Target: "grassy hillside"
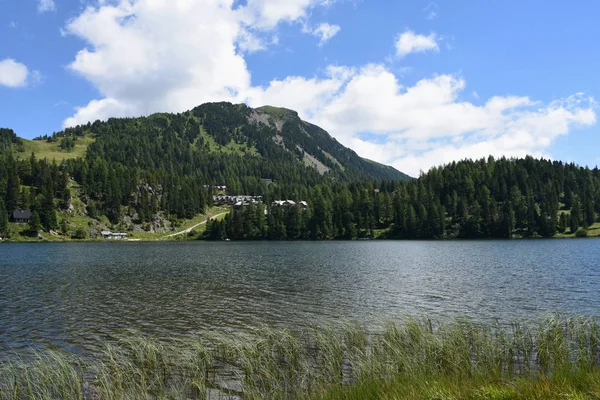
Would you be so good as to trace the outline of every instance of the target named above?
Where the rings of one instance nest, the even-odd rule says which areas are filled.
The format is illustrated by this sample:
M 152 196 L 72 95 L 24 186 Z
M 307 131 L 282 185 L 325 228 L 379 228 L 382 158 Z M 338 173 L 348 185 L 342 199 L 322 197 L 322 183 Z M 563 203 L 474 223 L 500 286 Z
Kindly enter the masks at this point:
M 21 225 L 9 222 L 10 242 L 33 242 L 46 241 L 59 242 L 104 240 L 99 237 L 90 237 L 90 231 L 100 232 L 106 230 L 114 232 L 128 232 L 128 240 L 143 241 L 171 241 L 195 239 L 206 230 L 205 220 L 211 219 L 222 220 L 229 211 L 227 208 L 213 207 L 191 219 L 182 219 L 174 221 L 161 220 L 162 227 L 156 228 L 147 224 L 135 224 L 131 220 L 117 224 L 112 224 L 104 215 L 93 219 L 84 213 L 85 205 L 77 198 L 73 198 L 74 211 L 61 211 L 57 214 L 61 224 L 58 229 L 40 233 L 39 237 L 33 237 L 23 234 L 28 228 L 27 224 Z M 77 237 L 77 231 L 86 233 L 84 237 Z M 175 235 L 180 232 L 184 233 Z
M 45 140 L 29 140 L 23 139 L 23 152 L 17 153 L 19 157 L 29 157 L 33 152 L 37 158 L 41 159 L 45 158 L 49 160 L 54 160 L 59 161 L 78 158 L 84 156 L 87 149 L 91 143 L 94 143 L 95 139 L 88 135 L 76 139 L 75 143 L 75 147 L 69 151 L 61 150 L 60 147 L 60 140 L 53 142 L 49 142 Z

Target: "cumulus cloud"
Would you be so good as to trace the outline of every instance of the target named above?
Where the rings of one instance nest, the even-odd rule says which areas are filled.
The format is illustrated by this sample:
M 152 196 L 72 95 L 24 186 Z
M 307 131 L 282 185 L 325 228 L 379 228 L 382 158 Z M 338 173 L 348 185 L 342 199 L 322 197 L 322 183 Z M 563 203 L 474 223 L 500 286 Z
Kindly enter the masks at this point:
M 595 100 L 580 94 L 546 104 L 525 96 L 501 96 L 478 100 L 476 104 L 465 100 L 466 79 L 459 75 L 444 74 L 425 78 L 408 86 L 387 65 L 376 63 L 359 67 L 331 66 L 322 74 L 313 77 L 293 76 L 274 80 L 261 87 L 253 86 L 243 53 L 265 47 L 263 37 L 275 34 L 278 23 L 303 19 L 311 8 L 324 3 L 316 0 L 293 0 L 286 2 L 271 0 L 249 0 L 246 5 L 234 7 L 233 0 L 112 0 L 88 8 L 66 25 L 65 32 L 83 39 L 88 45 L 78 52 L 69 67 L 96 86 L 102 96 L 79 108 L 63 125 L 68 126 L 111 117 L 140 115 L 162 111 L 180 112 L 209 101 L 245 102 L 253 107 L 269 104 L 296 109 L 304 119 L 323 127 L 344 144 L 354 149 L 362 156 L 393 165 L 401 170 L 414 175 L 435 165 L 467 157 L 500 156 L 545 155 L 556 138 L 580 126 L 596 124 Z M 436 51 L 438 47 L 436 34 L 425 36 L 406 31 L 398 37 L 397 49 L 400 56 L 419 51 Z
M 460 76 L 444 75 L 424 79 L 409 87 L 403 87 L 395 75 L 382 65 L 372 64 L 358 70 L 337 68 L 321 79 L 289 78 L 282 81 L 274 81 L 255 98 L 256 103 L 280 104 L 298 110 L 303 117 L 325 128 L 344 144 L 354 149 L 362 156 L 386 163 L 415 176 L 433 166 L 465 158 L 478 158 L 490 155 L 523 157 L 528 154 L 548 156 L 547 150 L 557 137 L 569 133 L 572 128 L 596 124 L 595 100 L 580 94 L 544 105 L 525 97 L 508 96 L 491 98 L 481 106 L 460 99 L 467 83 Z M 317 93 L 314 99 L 309 99 L 303 89 Z
M 433 33 L 427 36 L 415 33 L 414 31 L 408 30 L 399 35 L 396 40 L 396 56 L 403 57 L 412 53 L 419 53 L 431 51 L 439 51 L 438 40 L 437 35 Z
M 246 23 L 254 26 L 259 29 L 271 29 L 283 22 L 292 22 L 300 19 L 306 17 L 308 10 L 317 6 L 329 6 L 336 0 L 248 0 L 246 6 L 238 10 Z
M 338 25 L 333 25 L 326 23 L 320 23 L 313 31 L 312 29 L 312 34 L 318 38 L 319 38 L 319 46 L 322 46 L 337 34 L 342 28 Z
M 55 0 L 38 0 L 38 3 L 37 8 L 39 13 L 44 13 L 54 11 L 56 10 L 56 5 L 54 1 Z
M 19 87 L 26 86 L 29 73 L 27 66 L 12 59 L 8 58 L 0 61 L 0 85 L 10 87 Z
M 117 0 L 109 2 L 102 1 L 96 6 L 90 6 L 66 25 L 64 32 L 87 41 L 87 47 L 79 51 L 69 67 L 95 85 L 103 96 L 78 109 L 75 115 L 64 122 L 65 126 L 86 122 L 90 117 L 106 118 L 111 115 L 141 115 L 146 112 L 169 111 L 181 111 L 210 100 L 243 101 L 250 87 L 250 76 L 242 53 L 261 50 L 267 47 L 262 37 L 282 22 L 300 20 L 313 7 L 330 4 L 321 0 L 250 0 L 242 7 L 234 8 L 233 0 Z
M 239 101 L 241 92 L 250 86 L 250 76 L 244 59 L 235 46 L 239 39 L 247 35 L 240 22 L 238 13 L 231 9 L 232 2 L 228 0 L 207 0 L 189 1 L 185 0 L 133 1 L 124 0 L 114 4 L 87 8 L 83 13 L 67 25 L 66 32 L 86 40 L 89 46 L 78 52 L 70 68 L 92 82 L 105 98 L 95 100 L 78 110 L 74 116 L 66 121 L 65 126 L 85 122 L 93 116 L 101 119 L 113 115 L 140 115 L 146 112 L 169 111 L 180 111 L 211 100 Z

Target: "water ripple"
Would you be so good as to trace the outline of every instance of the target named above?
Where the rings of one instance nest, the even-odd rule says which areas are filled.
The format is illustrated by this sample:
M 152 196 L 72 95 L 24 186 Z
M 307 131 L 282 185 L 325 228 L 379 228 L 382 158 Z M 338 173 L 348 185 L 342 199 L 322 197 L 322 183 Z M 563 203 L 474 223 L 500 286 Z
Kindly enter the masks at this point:
M 263 324 L 287 326 L 307 326 L 323 320 L 348 319 L 370 324 L 381 322 L 384 318 L 411 315 L 439 318 L 465 314 L 479 320 L 502 321 L 537 318 L 547 312 L 577 313 L 597 316 L 600 309 L 599 283 L 600 240 L 570 240 L 422 242 L 239 243 L 4 244 L 0 246 L 0 348 L 1 352 L 48 348 L 60 348 L 77 353 L 97 351 L 100 342 L 112 340 L 131 328 L 144 333 L 172 337 L 215 331 L 251 330 Z

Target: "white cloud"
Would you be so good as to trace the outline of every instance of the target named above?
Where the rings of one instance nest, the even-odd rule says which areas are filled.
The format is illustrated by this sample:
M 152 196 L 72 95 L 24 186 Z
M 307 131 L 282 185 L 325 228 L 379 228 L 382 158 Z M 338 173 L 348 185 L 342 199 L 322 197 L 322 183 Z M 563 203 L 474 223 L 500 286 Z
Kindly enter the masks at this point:
M 240 10 L 244 20 L 248 24 L 260 29 L 272 29 L 280 23 L 296 21 L 302 18 L 306 17 L 308 10 L 317 6 L 329 6 L 336 0 L 248 0 L 247 5 Z
M 316 27 L 312 32 L 313 35 L 319 38 L 319 46 L 323 46 L 323 45 L 337 34 L 341 29 L 339 25 L 333 25 L 326 23 L 322 23 Z
M 396 56 L 402 57 L 411 53 L 415 53 L 431 51 L 439 51 L 438 40 L 436 34 L 432 33 L 427 36 L 416 33 L 410 30 L 407 30 L 399 35 L 396 40 Z
M 55 0 L 38 0 L 38 4 L 37 8 L 39 13 L 51 12 L 56 10 L 56 5 L 54 1 Z
M 522 96 L 500 96 L 478 100 L 477 105 L 465 99 L 466 80 L 461 76 L 445 74 L 426 78 L 412 85 L 403 84 L 401 77 L 382 64 L 371 64 L 357 68 L 338 66 L 327 68 L 323 76 L 308 77 L 294 76 L 274 80 L 264 87 L 254 87 L 242 52 L 264 49 L 266 37 L 276 37 L 275 27 L 283 21 L 300 21 L 311 8 L 324 3 L 316 0 L 293 0 L 289 3 L 270 0 L 249 0 L 246 6 L 233 9 L 233 0 L 114 0 L 88 9 L 66 25 L 65 32 L 85 40 L 88 46 L 79 52 L 69 67 L 96 86 L 102 96 L 79 108 L 63 125 L 68 126 L 109 117 L 136 116 L 159 111 L 181 112 L 208 101 L 245 102 L 254 107 L 268 104 L 296 109 L 304 119 L 323 127 L 344 144 L 353 148 L 362 156 L 393 165 L 401 170 L 414 175 L 435 165 L 467 157 L 483 157 L 489 155 L 522 156 L 526 154 L 547 155 L 548 148 L 558 136 L 567 134 L 578 126 L 589 126 L 596 123 L 595 101 L 581 94 L 547 104 Z M 398 38 L 399 55 L 420 51 L 434 51 L 438 48 L 436 35 L 423 36 L 408 31 Z
M 460 159 L 485 157 L 489 155 L 524 156 L 528 154 L 548 156 L 547 150 L 557 137 L 568 133 L 576 127 L 596 124 L 595 101 L 581 94 L 545 105 L 540 104 L 526 97 L 493 97 L 480 106 L 459 99 L 466 86 L 465 80 L 457 76 L 443 75 L 421 80 L 413 86 L 403 87 L 395 75 L 381 65 L 368 65 L 359 70 L 345 69 L 339 74 L 330 73 L 322 79 L 289 78 L 283 81 L 273 81 L 252 104 L 276 104 L 296 109 L 301 116 L 325 128 L 341 142 L 354 149 L 361 155 L 393 166 L 414 176 L 434 166 Z M 361 138 L 362 134 L 379 135 L 381 140 L 368 141 Z M 316 96 L 312 99 L 305 92 L 315 92 Z
M 173 0 L 135 1 L 123 0 L 116 4 L 88 8 L 79 16 L 67 25 L 66 32 L 80 37 L 88 42 L 89 46 L 78 53 L 70 68 L 92 82 L 100 91 L 105 98 L 93 101 L 78 110 L 76 115 L 66 121 L 64 125 L 71 125 L 95 118 L 105 118 L 111 115 L 141 115 L 146 112 L 169 111 L 180 111 L 211 100 L 239 101 L 239 94 L 250 86 L 250 78 L 245 61 L 236 48 L 239 39 L 247 41 L 246 50 L 261 46 L 250 40 L 239 19 L 239 13 L 231 9 L 232 0 Z
M 79 51 L 69 67 L 94 84 L 104 96 L 79 109 L 74 116 L 65 121 L 65 126 L 85 122 L 94 115 L 101 117 L 112 115 L 140 115 L 146 112 L 167 111 L 181 111 L 210 100 L 242 101 L 250 86 L 250 76 L 242 53 L 263 50 L 268 44 L 264 39 L 280 22 L 300 20 L 313 7 L 331 3 L 320 0 L 249 0 L 245 6 L 234 8 L 233 0 L 115 0 L 99 2 L 96 7 L 91 6 L 67 24 L 63 33 L 76 36 L 87 42 L 87 47 Z M 273 34 L 269 43 L 276 43 L 279 39 Z
M 27 85 L 27 79 L 29 75 L 29 71 L 27 66 L 12 59 L 8 58 L 0 61 L 0 85 L 10 87 L 21 87 Z
M 423 10 L 426 14 L 426 19 L 431 20 L 432 20 L 436 19 L 438 15 L 437 10 L 438 10 L 438 6 L 437 4 L 432 2 L 427 5 Z
M 263 50 L 265 50 L 267 46 L 262 39 L 257 36 L 252 34 L 246 30 L 242 30 L 239 36 L 238 45 L 239 49 L 244 52 L 251 53 Z

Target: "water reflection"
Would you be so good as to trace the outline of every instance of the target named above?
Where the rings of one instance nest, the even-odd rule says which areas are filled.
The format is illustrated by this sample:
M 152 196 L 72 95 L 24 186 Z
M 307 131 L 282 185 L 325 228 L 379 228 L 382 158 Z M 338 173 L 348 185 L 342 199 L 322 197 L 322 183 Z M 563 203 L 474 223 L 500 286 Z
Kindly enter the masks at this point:
M 206 331 L 251 329 L 263 323 L 299 326 L 335 319 L 353 319 L 365 324 L 377 323 L 387 316 L 412 315 L 439 318 L 455 315 L 467 315 L 479 320 L 496 321 L 535 318 L 546 312 L 571 312 L 598 316 L 600 240 L 563 240 L 440 242 L 194 243 L 3 244 L 0 248 L 0 349 L 63 348 L 75 352 L 94 351 L 101 340 L 111 339 L 128 329 L 164 336 L 182 336 Z

